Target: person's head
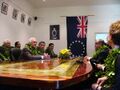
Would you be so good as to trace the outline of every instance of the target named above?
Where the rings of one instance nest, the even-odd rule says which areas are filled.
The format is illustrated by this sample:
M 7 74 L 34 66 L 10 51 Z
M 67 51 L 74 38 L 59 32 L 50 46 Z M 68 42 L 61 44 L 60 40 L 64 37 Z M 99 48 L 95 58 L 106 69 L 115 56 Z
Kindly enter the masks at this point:
M 53 50 L 54 48 L 54 44 L 53 43 L 49 43 L 48 47 L 49 47 L 50 50 Z
M 4 46 L 8 48 L 11 47 L 11 41 L 9 39 L 5 39 L 7 40 L 4 40 L 3 45 Z
M 100 40 L 96 40 L 95 44 L 95 48 L 96 50 L 102 46 L 106 44 L 105 43 L 104 40 L 98 39 Z
M 115 44 L 116 45 L 120 46 L 120 21 L 118 21 L 116 22 L 111 24 L 109 32 L 108 42 L 112 44 L 111 45 L 113 48 Z
M 16 41 L 15 44 L 16 49 L 17 48 L 21 48 L 21 45 L 19 41 Z
M 44 43 L 46 42 L 43 41 L 39 42 L 38 46 L 40 49 L 44 49 L 46 44 Z
M 37 43 L 37 41 L 35 37 L 31 37 L 30 39 L 29 37 L 29 43 L 30 43 L 32 47 L 36 47 Z

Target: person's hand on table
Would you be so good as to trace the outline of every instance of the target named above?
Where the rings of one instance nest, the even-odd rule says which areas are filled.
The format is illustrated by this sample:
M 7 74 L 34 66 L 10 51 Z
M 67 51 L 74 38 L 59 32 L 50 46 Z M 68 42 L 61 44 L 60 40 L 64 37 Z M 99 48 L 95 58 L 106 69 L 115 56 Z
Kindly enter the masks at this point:
M 50 60 L 50 55 L 49 55 L 46 53 L 44 53 L 43 57 L 44 55 L 44 59 L 49 60 Z

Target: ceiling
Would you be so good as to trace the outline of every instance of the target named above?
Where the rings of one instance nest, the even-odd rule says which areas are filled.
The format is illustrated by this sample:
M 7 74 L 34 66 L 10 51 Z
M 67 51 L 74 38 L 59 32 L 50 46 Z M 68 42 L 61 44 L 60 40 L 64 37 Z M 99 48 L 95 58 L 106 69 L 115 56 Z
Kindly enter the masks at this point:
M 90 5 L 103 5 L 116 4 L 120 4 L 120 0 L 45 0 L 45 2 L 42 1 L 44 0 L 25 0 L 28 2 L 35 8 L 48 7 L 58 7 L 71 6 L 75 6 Z

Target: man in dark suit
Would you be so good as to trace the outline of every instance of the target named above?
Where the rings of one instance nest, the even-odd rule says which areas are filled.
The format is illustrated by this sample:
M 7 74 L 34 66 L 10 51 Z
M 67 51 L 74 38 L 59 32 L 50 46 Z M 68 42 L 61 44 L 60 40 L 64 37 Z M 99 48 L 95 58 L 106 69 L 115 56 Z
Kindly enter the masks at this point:
M 91 78 L 87 78 L 89 79 L 85 81 L 85 87 L 90 88 L 93 83 L 95 83 L 98 77 L 96 77 L 96 73 L 99 72 L 100 68 L 99 70 L 99 64 L 104 64 L 104 61 L 107 57 L 109 53 L 109 49 L 110 50 L 106 43 L 102 40 L 96 40 L 95 45 L 95 50 L 96 50 L 93 55 L 92 57 L 86 56 L 85 55 L 84 60 L 86 60 L 90 61 L 93 67 L 93 72 L 90 77 Z
M 90 61 L 94 68 L 95 67 L 96 67 L 97 64 L 104 64 L 104 61 L 107 57 L 109 53 L 110 48 L 108 46 L 104 41 L 105 40 L 99 40 L 95 42 L 95 50 L 96 50 L 93 56 L 90 60 Z

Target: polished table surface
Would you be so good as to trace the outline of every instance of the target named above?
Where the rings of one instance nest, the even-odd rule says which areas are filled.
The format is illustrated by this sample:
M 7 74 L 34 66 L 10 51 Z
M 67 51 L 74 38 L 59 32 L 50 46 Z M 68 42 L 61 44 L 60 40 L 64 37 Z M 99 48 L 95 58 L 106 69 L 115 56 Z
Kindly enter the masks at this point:
M 12 85 L 23 86 L 39 88 L 44 88 L 57 89 L 66 87 L 71 85 L 76 84 L 82 81 L 87 79 L 89 77 L 92 70 L 92 67 L 89 61 L 87 61 L 83 63 L 77 63 L 76 61 L 80 60 L 77 58 L 69 60 L 60 60 L 56 58 L 57 59 L 47 60 L 38 60 L 22 62 L 12 63 L 4 64 L 0 64 L 0 84 Z

